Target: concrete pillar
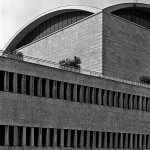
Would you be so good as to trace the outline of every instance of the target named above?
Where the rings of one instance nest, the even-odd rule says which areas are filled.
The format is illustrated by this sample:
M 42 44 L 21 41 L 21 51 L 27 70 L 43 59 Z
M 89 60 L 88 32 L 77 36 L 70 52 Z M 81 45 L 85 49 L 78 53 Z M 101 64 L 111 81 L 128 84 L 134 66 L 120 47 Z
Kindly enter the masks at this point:
M 90 103 L 90 87 L 87 87 L 86 92 L 86 103 Z
M 74 141 L 74 145 L 73 143 L 74 148 L 77 148 L 77 130 L 75 130 Z
M 103 133 L 99 132 L 99 137 L 98 144 L 98 148 L 101 148 L 102 146 L 102 134 Z
M 141 148 L 146 149 L 147 145 L 146 147 L 146 135 L 143 135 L 143 147 Z
M 123 93 L 120 93 L 119 100 L 119 107 L 123 108 Z
M 77 101 L 77 85 L 75 83 L 73 91 L 73 99 L 76 103 Z
M 34 95 L 34 77 L 32 76 L 30 76 L 30 95 Z
M 81 130 L 81 136 L 80 147 L 83 148 L 84 146 L 84 131 Z
M 50 129 L 47 128 L 46 131 L 46 147 L 49 147 L 50 145 Z
M 53 82 L 52 91 L 52 98 L 56 98 L 57 92 L 57 81 L 54 80 Z
M 91 95 L 92 100 L 92 104 L 96 104 L 96 88 L 92 88 L 92 97 Z
M 128 100 L 129 102 L 128 97 L 129 99 L 128 94 L 125 94 L 124 103 L 124 108 L 127 109 L 129 108 L 128 104 L 129 106 L 128 102 Z
M 57 147 L 57 129 L 54 129 L 54 137 L 53 146 L 56 147 Z
M 148 98 L 147 109 L 148 112 L 150 112 L 150 98 Z
M 22 75 L 21 88 L 21 92 L 22 94 L 26 94 L 26 75 Z
M 14 73 L 13 80 L 13 92 L 16 93 L 18 92 L 17 83 L 17 79 L 18 81 L 17 76 L 17 75 L 18 74 Z
M 30 146 L 34 146 L 34 127 L 31 127 L 30 140 Z
M 138 109 L 137 104 L 138 104 L 138 100 L 137 96 L 134 96 L 134 109 L 137 110 Z
M 102 103 L 102 92 L 100 88 L 99 87 L 98 94 L 98 104 L 101 105 Z
M 114 107 L 118 107 L 119 106 L 118 99 L 118 92 L 114 92 Z
M 9 126 L 7 124 L 5 127 L 5 139 L 4 144 L 5 146 L 9 146 Z
M 128 144 L 129 146 L 128 141 L 128 133 L 126 133 L 125 136 L 125 149 L 128 149 Z
M 81 85 L 79 94 L 79 98 L 80 102 L 84 102 L 84 86 Z
M 143 111 L 146 111 L 147 110 L 146 106 L 147 108 L 146 103 L 147 100 L 145 96 L 143 99 Z
M 93 131 L 93 139 L 92 148 L 96 148 L 96 133 L 97 132 Z
M 61 135 L 60 146 L 63 147 L 64 147 L 64 129 L 61 129 Z
M 123 133 L 121 133 L 120 140 L 120 149 L 123 149 Z
M 136 147 L 140 149 L 142 148 L 142 135 L 137 135 L 138 137 L 137 138 L 139 139 L 137 143 L 138 146 Z
M 60 99 L 63 99 L 64 101 L 64 82 L 61 81 L 60 88 Z
M 107 103 L 107 97 L 108 99 L 107 94 L 107 90 L 104 90 L 103 99 L 103 105 L 105 106 L 109 105 Z
M 104 141 L 104 148 L 107 148 L 107 132 L 105 132 Z
M 42 128 L 39 128 L 38 143 L 38 146 L 41 147 L 42 145 Z
M 134 138 L 134 149 L 137 149 L 137 135 L 135 133 Z
M 109 99 L 107 106 L 108 106 L 112 107 L 113 105 L 114 100 L 113 99 L 113 92 L 112 91 L 108 91 L 109 95 L 108 99 Z
M 130 134 L 130 142 L 129 140 L 130 144 L 129 142 L 130 146 L 129 144 L 129 149 L 133 149 L 133 134 Z
M 4 79 L 4 91 L 7 92 L 9 91 L 9 72 L 5 72 Z
M 129 98 L 129 109 L 133 109 L 133 95 L 131 94 Z
M 49 79 L 46 79 L 45 94 L 45 95 L 48 99 L 50 96 L 50 92 Z
M 115 140 L 114 146 L 116 149 L 120 147 L 117 146 L 119 145 L 118 141 L 120 140 L 120 141 L 122 140 L 118 139 L 118 133 L 112 133 L 115 134 L 114 139 L 115 137 L 114 142 Z
M 68 130 L 67 141 L 67 147 L 71 147 L 71 130 Z
M 71 84 L 69 83 L 67 83 L 67 100 L 71 101 Z
M 142 96 L 140 96 L 138 103 L 138 110 L 142 110 Z
M 24 146 L 26 146 L 26 127 L 23 127 L 23 131 L 22 144 Z
M 13 146 L 18 146 L 18 127 L 16 126 L 14 126 L 14 137 Z
M 87 131 L 87 137 L 86 148 L 90 148 L 90 131 Z

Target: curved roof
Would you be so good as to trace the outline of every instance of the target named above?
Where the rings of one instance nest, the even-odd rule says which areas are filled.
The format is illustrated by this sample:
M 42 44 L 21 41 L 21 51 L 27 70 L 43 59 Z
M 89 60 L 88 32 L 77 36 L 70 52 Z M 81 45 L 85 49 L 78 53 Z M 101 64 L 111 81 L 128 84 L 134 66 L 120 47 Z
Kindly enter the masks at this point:
M 126 8 L 132 8 L 136 6 L 136 8 L 141 9 L 139 10 L 143 10 L 147 12 L 150 12 L 150 5 L 149 4 L 139 3 L 121 3 L 123 4 L 119 4 L 108 7 L 104 9 L 103 8 L 103 12 L 111 13 L 117 10 L 123 9 Z
M 30 21 L 25 25 L 18 31 L 15 34 L 9 41 L 5 46 L 4 49 L 5 52 L 12 51 L 8 48 L 10 47 L 13 48 L 11 47 L 16 47 L 17 44 L 31 31 L 37 26 L 43 22 L 51 18 L 61 14 L 64 13 L 75 11 L 84 11 L 94 13 L 96 13 L 100 11 L 100 9 L 95 7 L 85 6 L 62 6 L 64 7 L 59 7 L 55 9 L 53 9 L 42 14 L 38 16 Z

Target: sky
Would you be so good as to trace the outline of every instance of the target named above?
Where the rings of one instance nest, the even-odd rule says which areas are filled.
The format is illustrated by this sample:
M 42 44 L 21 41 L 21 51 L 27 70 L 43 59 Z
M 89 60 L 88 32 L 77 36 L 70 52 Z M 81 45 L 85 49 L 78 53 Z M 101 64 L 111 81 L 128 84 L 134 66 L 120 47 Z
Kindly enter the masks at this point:
M 0 0 L 0 50 L 4 50 L 3 49 L 6 44 L 17 31 L 28 22 L 32 19 L 41 14 L 47 11 L 61 6 L 72 5 L 84 5 L 97 7 L 102 9 L 106 7 L 120 3 L 130 2 L 134 2 L 134 0 Z M 150 0 L 138 0 L 139 3 L 145 3 L 150 4 Z

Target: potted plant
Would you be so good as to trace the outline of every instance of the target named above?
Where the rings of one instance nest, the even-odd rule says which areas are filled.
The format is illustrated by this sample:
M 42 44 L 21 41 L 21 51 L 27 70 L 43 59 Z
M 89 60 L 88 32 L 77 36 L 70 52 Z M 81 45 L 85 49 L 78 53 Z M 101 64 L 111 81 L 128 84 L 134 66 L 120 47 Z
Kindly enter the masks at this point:
M 67 58 L 59 61 L 60 68 L 67 70 L 74 69 L 72 70 L 80 72 L 80 67 L 81 69 L 80 63 L 81 65 L 81 59 L 79 57 L 75 56 L 74 55 L 74 59 L 71 59 Z

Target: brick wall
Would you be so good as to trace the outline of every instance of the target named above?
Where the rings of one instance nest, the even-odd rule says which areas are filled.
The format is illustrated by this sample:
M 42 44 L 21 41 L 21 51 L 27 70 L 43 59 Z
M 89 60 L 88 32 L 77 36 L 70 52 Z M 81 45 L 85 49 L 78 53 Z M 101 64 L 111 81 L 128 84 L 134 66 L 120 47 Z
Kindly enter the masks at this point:
M 51 61 L 58 62 L 63 59 L 64 59 L 68 58 L 66 57 L 73 58 L 75 55 L 80 57 L 82 61 L 82 67 L 91 70 L 96 70 L 100 72 L 101 72 L 102 68 L 102 61 L 101 63 L 102 57 L 102 15 L 100 12 L 99 14 L 91 16 L 91 17 L 82 20 L 53 34 L 34 43 L 28 45 L 19 50 L 22 51 L 24 55 L 31 56 Z
M 117 77 L 134 81 L 139 81 L 139 77 L 142 75 L 150 75 L 150 30 L 120 18 L 112 15 L 110 14 L 103 13 L 103 66 L 103 73 L 106 75 Z

